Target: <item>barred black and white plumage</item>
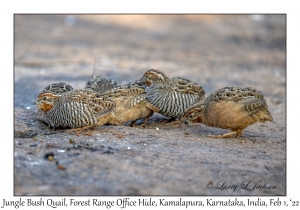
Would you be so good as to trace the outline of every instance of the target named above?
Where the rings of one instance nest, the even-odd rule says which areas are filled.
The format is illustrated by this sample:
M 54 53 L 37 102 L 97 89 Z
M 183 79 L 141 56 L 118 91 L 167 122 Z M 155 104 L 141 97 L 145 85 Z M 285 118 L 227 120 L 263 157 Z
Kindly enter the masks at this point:
M 100 118 L 106 116 L 115 109 L 115 103 L 108 99 L 104 100 L 98 93 L 94 91 L 84 90 L 72 90 L 62 94 L 56 94 L 50 91 L 44 91 L 38 95 L 36 103 L 38 110 L 38 115 L 39 119 L 49 124 L 52 128 L 59 127 L 66 127 L 77 128 L 96 124 Z
M 159 113 L 163 114 L 163 115 L 175 118 L 179 118 L 183 116 L 187 108 L 200 101 L 204 98 L 205 92 L 202 87 L 195 83 L 187 79 L 178 77 L 173 78 L 169 78 L 162 72 L 158 70 L 154 69 L 149 69 L 143 76 L 141 80 L 147 85 L 145 89 L 147 94 L 146 98 L 150 104 L 154 105 L 159 109 Z

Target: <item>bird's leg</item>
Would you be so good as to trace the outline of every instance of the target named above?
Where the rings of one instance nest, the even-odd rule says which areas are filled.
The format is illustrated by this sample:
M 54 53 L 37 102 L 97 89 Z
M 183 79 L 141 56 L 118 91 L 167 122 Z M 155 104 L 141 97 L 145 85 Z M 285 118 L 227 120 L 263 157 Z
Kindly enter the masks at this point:
M 229 138 L 233 136 L 234 135 L 236 135 L 236 132 L 234 131 L 232 132 L 227 133 L 220 135 L 207 135 L 207 137 L 218 138 Z
M 134 127 L 136 124 L 136 120 L 132 121 L 129 125 L 130 127 Z
M 237 130 L 235 131 L 230 132 L 220 135 L 207 135 L 207 137 L 218 138 L 228 138 L 233 137 L 237 138 L 242 135 L 243 135 L 242 132 L 244 130 Z
M 110 116 L 108 114 L 107 116 L 100 118 L 96 124 L 86 126 L 82 127 L 69 130 L 66 131 L 69 132 L 76 132 L 75 134 L 78 136 L 80 133 L 91 136 L 94 133 L 90 132 L 84 133 L 81 132 L 87 129 L 92 128 L 94 127 L 103 125 L 107 123 Z
M 146 117 L 143 123 L 135 127 L 141 127 L 145 128 L 149 118 L 151 117 L 149 116 L 147 117 Z
M 183 121 L 184 118 L 180 118 L 180 119 L 176 121 L 176 118 L 172 118 L 168 121 L 170 122 L 165 123 L 165 126 L 176 125 L 177 124 L 181 125 Z
M 237 131 L 236 132 L 236 138 L 238 138 L 239 136 L 243 136 L 245 135 L 241 132 L 244 130 L 239 130 Z
M 74 133 L 78 136 L 80 133 L 88 135 L 93 135 L 90 133 L 82 133 L 82 131 L 83 131 L 90 128 L 97 126 L 98 125 L 93 124 L 93 125 L 86 126 L 78 128 L 68 130 L 65 132 L 76 132 Z
M 178 118 L 171 117 L 171 119 L 168 119 L 167 122 L 165 122 L 164 126 L 174 125 L 177 124 L 181 124 L 182 123 L 182 119 L 179 119 L 177 122 L 176 119 Z
M 66 130 L 67 133 L 76 132 L 82 129 L 83 128 L 76 128 L 72 129 Z
M 149 119 L 154 113 L 153 109 L 152 111 L 151 109 L 152 113 L 147 117 L 146 117 L 143 123 L 137 126 L 134 127 L 141 127 L 145 128 Z M 133 121 L 133 123 L 132 121 L 130 125 L 135 125 L 135 122 L 137 121 Z

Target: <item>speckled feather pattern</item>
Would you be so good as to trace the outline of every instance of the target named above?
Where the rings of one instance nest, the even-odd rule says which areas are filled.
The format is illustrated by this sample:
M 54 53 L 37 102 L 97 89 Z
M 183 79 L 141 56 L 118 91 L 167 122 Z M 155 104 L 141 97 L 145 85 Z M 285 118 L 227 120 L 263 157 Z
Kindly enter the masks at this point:
M 256 122 L 262 122 L 269 121 L 273 122 L 273 119 L 268 109 L 267 103 L 262 93 L 254 89 L 249 87 L 245 88 L 233 87 L 226 87 L 216 91 L 210 95 L 203 101 L 196 104 L 190 107 L 186 112 L 184 116 L 187 123 L 192 122 L 200 122 L 204 124 L 209 126 L 222 128 L 231 130 L 236 132 L 236 136 L 238 137 L 246 127 Z
M 70 85 L 66 83 L 62 82 L 57 82 L 59 83 L 54 83 L 46 87 L 43 91 L 46 92 L 50 92 L 58 94 L 62 94 L 70 91 L 73 90 L 73 87 Z

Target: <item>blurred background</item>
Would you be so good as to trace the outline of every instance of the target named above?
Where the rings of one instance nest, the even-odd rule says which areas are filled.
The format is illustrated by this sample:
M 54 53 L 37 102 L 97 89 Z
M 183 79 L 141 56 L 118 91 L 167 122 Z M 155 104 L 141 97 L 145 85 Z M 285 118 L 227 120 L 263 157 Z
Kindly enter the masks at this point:
M 138 79 L 150 68 L 156 68 L 171 76 L 178 76 L 187 78 L 201 85 L 208 94 L 219 88 L 227 86 L 250 86 L 256 88 L 274 99 L 282 101 L 285 97 L 286 35 L 286 15 L 260 15 L 253 15 L 16 15 L 14 20 L 15 28 L 15 106 L 25 107 L 31 105 L 38 93 L 50 83 L 61 81 L 69 83 L 75 88 L 84 88 L 87 81 L 92 75 L 94 70 L 94 62 L 96 67 L 94 74 L 113 79 L 122 84 Z

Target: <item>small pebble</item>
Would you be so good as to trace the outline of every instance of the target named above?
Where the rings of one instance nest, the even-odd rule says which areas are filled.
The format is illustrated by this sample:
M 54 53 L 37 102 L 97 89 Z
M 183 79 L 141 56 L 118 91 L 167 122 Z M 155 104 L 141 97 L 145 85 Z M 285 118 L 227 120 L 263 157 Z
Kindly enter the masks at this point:
M 61 170 L 65 170 L 66 169 L 65 166 L 61 165 L 58 165 L 58 169 Z
M 157 128 L 156 126 L 156 130 L 159 130 L 158 126 Z
M 46 159 L 50 161 L 53 161 L 54 159 L 54 155 L 51 151 L 50 153 L 48 153 L 44 156 L 45 158 Z
M 29 145 L 29 147 L 37 147 L 38 144 L 31 144 L 33 145 Z

